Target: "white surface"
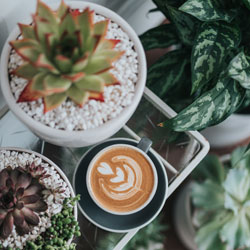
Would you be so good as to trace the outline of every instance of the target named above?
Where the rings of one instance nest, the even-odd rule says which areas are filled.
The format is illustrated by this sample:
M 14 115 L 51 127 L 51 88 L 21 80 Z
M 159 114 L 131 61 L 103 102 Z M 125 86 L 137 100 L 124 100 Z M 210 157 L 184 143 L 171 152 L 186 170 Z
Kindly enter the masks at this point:
M 139 73 L 134 96 L 131 105 L 123 109 L 123 110 L 116 118 L 109 121 L 97 128 L 89 129 L 85 131 L 66 131 L 53 129 L 42 124 L 29 117 L 16 103 L 15 99 L 12 94 L 10 89 L 8 77 L 8 71 L 6 66 L 8 61 L 10 50 L 10 45 L 6 41 L 1 57 L 1 82 L 2 92 L 10 108 L 17 117 L 38 136 L 46 141 L 56 145 L 72 147 L 79 147 L 91 145 L 106 139 L 121 129 L 132 115 L 137 107 L 142 96 L 145 85 L 147 69 L 146 68 L 146 60 L 144 51 L 140 41 L 133 29 L 119 16 L 117 14 L 102 6 L 78 1 L 71 1 L 69 5 L 73 8 L 80 8 L 84 9 L 87 5 L 98 13 L 109 18 L 121 26 L 135 44 L 135 49 L 138 53 L 139 69 Z M 8 38 L 8 41 L 14 40 L 19 33 L 18 27 L 15 28 Z
M 221 123 L 215 126 L 210 127 L 202 131 L 203 136 L 207 138 L 211 146 L 211 147 L 218 148 L 226 147 L 235 145 L 250 137 L 250 115 L 249 115 L 232 114 L 231 116 Z

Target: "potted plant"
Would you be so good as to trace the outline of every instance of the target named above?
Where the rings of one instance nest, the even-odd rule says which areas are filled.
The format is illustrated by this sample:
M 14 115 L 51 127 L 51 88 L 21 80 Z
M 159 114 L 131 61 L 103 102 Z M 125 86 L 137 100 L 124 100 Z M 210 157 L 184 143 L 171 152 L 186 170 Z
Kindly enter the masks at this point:
M 71 243 L 74 236 L 80 236 L 79 227 L 77 221 L 77 207 L 75 203 L 79 198 L 75 196 L 72 188 L 67 178 L 61 170 L 55 164 L 45 157 L 35 152 L 18 148 L 0 148 L 0 249 L 14 249 L 18 250 L 23 249 L 75 249 L 75 244 Z
M 152 0 L 170 22 L 150 30 L 140 36 L 145 50 L 171 47 L 171 51 L 164 55 L 148 69 L 147 86 L 178 112 L 177 116 L 159 125 L 166 126 L 176 131 L 200 130 L 220 123 L 235 112 L 242 112 L 246 115 L 238 115 L 227 122 L 239 121 L 234 133 L 241 129 L 240 140 L 250 136 L 249 126 L 245 126 L 245 122 L 249 124 L 250 87 L 249 72 L 250 55 L 248 47 L 250 36 L 248 26 L 250 22 L 249 13 L 249 1 L 224 0 L 220 1 L 184 0 L 175 1 L 171 0 Z M 222 134 L 226 126 L 219 130 Z M 238 138 L 232 138 L 232 143 Z
M 119 16 L 104 7 L 89 2 L 70 2 L 68 6 L 62 1 L 59 7 L 53 5 L 53 10 L 39 0 L 36 12 L 29 24 L 19 24 L 20 30 L 16 28 L 10 35 L 3 49 L 1 61 L 1 77 L 2 91 L 7 103 L 16 116 L 30 128 L 33 132 L 46 141 L 59 145 L 76 147 L 90 145 L 105 139 L 117 132 L 126 122 L 135 110 L 143 93 L 145 83 L 146 71 L 145 55 L 139 39 L 129 25 Z
M 177 198 L 176 203 L 176 212 L 174 218 L 177 231 L 184 244 L 190 249 L 202 249 L 206 250 L 213 249 L 248 249 L 250 246 L 250 219 L 249 215 L 250 211 L 250 145 L 248 148 L 244 147 L 238 148 L 230 155 L 226 155 L 221 159 L 214 155 L 208 155 L 205 159 L 197 168 L 194 173 L 194 177 L 195 181 L 185 187 Z

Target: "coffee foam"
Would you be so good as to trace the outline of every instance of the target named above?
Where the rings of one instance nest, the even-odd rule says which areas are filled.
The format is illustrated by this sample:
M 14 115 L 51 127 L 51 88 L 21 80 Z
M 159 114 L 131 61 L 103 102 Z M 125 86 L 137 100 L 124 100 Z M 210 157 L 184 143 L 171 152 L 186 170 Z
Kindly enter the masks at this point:
M 104 207 L 115 212 L 129 212 L 138 208 L 144 204 L 148 199 L 153 189 L 154 183 L 154 174 L 151 165 L 145 157 L 139 152 L 130 148 L 121 146 L 113 148 L 103 153 L 96 161 L 91 172 L 91 189 L 97 201 Z

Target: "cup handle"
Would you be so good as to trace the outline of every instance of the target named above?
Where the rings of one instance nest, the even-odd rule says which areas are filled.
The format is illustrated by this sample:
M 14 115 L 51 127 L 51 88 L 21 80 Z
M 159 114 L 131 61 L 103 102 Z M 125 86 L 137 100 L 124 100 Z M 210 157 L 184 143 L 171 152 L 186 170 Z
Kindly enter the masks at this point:
M 142 137 L 137 146 L 137 147 L 146 153 L 147 153 L 152 144 L 152 142 L 149 138 L 145 137 Z

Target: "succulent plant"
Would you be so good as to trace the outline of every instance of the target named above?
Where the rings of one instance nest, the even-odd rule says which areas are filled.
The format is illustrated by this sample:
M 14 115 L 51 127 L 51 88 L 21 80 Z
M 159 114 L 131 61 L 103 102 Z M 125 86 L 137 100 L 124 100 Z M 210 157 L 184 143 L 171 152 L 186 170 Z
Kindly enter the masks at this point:
M 37 9 L 31 25 L 19 24 L 22 38 L 9 42 L 16 52 L 24 60 L 23 64 L 16 69 L 12 73 L 28 80 L 28 83 L 20 95 L 18 102 L 27 102 L 36 100 L 42 97 L 44 105 L 44 113 L 57 107 L 61 104 L 68 98 L 74 101 L 77 105 L 82 106 L 91 98 L 104 101 L 103 96 L 104 86 L 112 84 L 119 84 L 118 80 L 110 71 L 113 62 L 117 60 L 124 52 L 113 49 L 120 40 L 108 39 L 106 37 L 109 21 L 108 19 L 94 23 L 94 11 L 91 11 L 87 8 L 82 12 L 77 9 L 72 10 L 62 1 L 57 11 L 53 11 L 46 5 L 38 0 Z
M 192 187 L 192 202 L 194 206 L 193 222 L 196 225 L 197 231 L 195 240 L 200 250 L 245 249 L 249 249 L 250 245 L 250 149 L 244 147 L 236 149 L 232 154 L 230 162 L 223 164 L 218 157 L 213 155 L 207 156 L 197 169 L 195 174 L 199 181 L 196 181 Z
M 47 206 L 46 202 L 42 198 L 42 191 L 45 187 L 39 183 L 39 179 L 32 177 L 32 175 L 20 167 L 13 169 L 9 166 L 0 172 L 0 237 L 4 239 L 8 237 L 11 233 L 13 229 L 13 225 L 15 225 L 16 230 L 19 235 L 23 235 L 29 233 L 34 225 L 38 225 L 40 220 L 37 213 L 42 212 L 47 210 Z

